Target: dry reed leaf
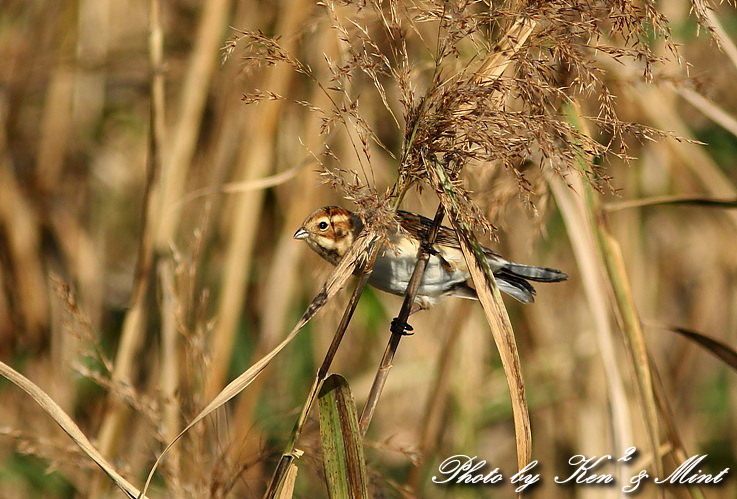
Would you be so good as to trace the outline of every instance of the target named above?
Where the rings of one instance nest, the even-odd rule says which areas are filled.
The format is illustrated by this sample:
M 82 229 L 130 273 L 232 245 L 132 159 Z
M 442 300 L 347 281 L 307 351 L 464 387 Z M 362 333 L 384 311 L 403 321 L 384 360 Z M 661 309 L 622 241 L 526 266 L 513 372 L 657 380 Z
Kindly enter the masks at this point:
M 652 382 L 652 376 L 646 343 L 644 337 L 639 317 L 630 286 L 620 246 L 616 240 L 609 232 L 603 219 L 599 218 L 598 223 L 598 240 L 613 292 L 619 320 L 623 329 L 626 347 L 636 374 L 637 385 L 648 435 L 652 448 L 657 450 L 659 446 L 660 436 L 657 411 Z M 663 476 L 662 463 L 656 450 L 653 454 L 656 476 Z
M 676 86 L 675 91 L 695 108 L 702 112 L 703 114 L 729 132 L 733 135 L 737 137 L 737 120 L 731 114 L 721 107 L 701 94 L 690 88 L 682 86 Z
M 74 441 L 113 481 L 127 496 L 132 498 L 145 497 L 136 488 L 117 472 L 114 468 L 91 443 L 80 429 L 74 422 L 49 395 L 34 383 L 6 364 L 0 361 L 0 374 L 32 397 L 40 407 L 50 415 L 54 420 Z
M 279 489 L 276 494 L 276 499 L 292 499 L 298 470 L 298 467 L 294 463 L 290 463 L 288 470 L 287 470 L 285 479 L 283 480 Z
M 518 18 L 499 43 L 493 55 L 485 60 L 476 73 L 476 77 L 478 85 L 492 85 L 503 74 L 512 62 L 511 56 L 520 50 L 534 30 L 537 24 L 535 21 L 528 18 Z
M 188 431 L 207 416 L 244 390 L 297 335 L 308 321 L 312 319 L 328 300 L 336 294 L 345 284 L 366 254 L 367 250 L 375 239 L 375 234 L 364 231 L 356 240 L 350 250 L 334 269 L 330 275 L 290 333 L 280 344 L 232 381 L 216 395 L 213 399 L 179 434 L 175 439 L 168 444 L 157 459 L 150 471 L 144 487 L 143 492 L 147 490 L 154 473 L 163 458 L 171 447 Z
M 689 329 L 677 326 L 658 326 L 659 328 L 676 333 L 693 342 L 721 360 L 734 370 L 737 370 L 737 351 L 729 345 L 708 335 Z
M 656 366 L 651 361 L 653 377 L 653 387 L 660 412 L 663 416 L 664 430 L 672 447 L 673 456 L 678 463 L 686 462 L 692 454 L 687 451 L 679 434 L 679 430 L 675 423 L 675 416 L 667 398 L 666 391 Z M 700 484 L 689 484 L 686 489 L 692 499 L 706 499 Z
M 521 366 L 512 326 L 492 272 L 485 258 L 481 246 L 468 226 L 459 216 L 459 205 L 453 185 L 444 168 L 439 162 L 435 162 L 435 167 L 427 167 L 428 172 L 456 232 L 478 296 L 488 322 L 502 362 L 510 392 L 515 428 L 518 467 L 521 471 L 530 461 L 532 454 L 532 436 Z

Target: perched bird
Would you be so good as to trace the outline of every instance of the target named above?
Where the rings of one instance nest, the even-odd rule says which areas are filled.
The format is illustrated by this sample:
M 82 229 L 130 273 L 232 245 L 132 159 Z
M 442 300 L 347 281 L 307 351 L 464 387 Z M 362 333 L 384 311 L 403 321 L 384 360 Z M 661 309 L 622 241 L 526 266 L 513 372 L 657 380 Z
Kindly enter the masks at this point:
M 397 215 L 404 232 L 398 230 L 389 234 L 377 257 L 368 283 L 381 290 L 400 296 L 404 295 L 417 261 L 418 249 L 427 236 L 432 225 L 432 220 L 410 212 L 398 211 Z M 414 303 L 421 309 L 428 308 L 445 296 L 453 296 L 470 299 L 477 299 L 476 290 L 469 286 L 470 274 L 455 231 L 442 225 L 430 250 L 430 257 Z M 307 217 L 302 225 L 294 234 L 294 239 L 303 239 L 315 252 L 334 265 L 346 254 L 363 227 L 363 222 L 357 214 L 337 206 L 327 206 L 317 210 Z M 556 282 L 566 280 L 568 275 L 558 270 L 509 262 L 488 248 L 483 248 L 487 261 L 492 270 L 500 290 L 525 303 L 533 303 L 535 291 L 528 280 L 540 282 Z

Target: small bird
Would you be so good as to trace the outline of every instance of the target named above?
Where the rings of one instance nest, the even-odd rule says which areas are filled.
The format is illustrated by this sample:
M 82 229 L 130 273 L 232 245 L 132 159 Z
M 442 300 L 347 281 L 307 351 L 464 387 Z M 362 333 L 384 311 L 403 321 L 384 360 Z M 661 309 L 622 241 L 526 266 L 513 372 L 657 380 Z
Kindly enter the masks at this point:
M 400 296 L 404 295 L 417 261 L 418 250 L 430 231 L 433 221 L 423 216 L 405 211 L 397 211 L 397 216 L 405 232 L 397 230 L 387 236 L 388 240 L 378 254 L 368 283 L 381 290 Z M 434 244 L 430 249 L 430 256 L 415 301 L 418 310 L 428 308 L 447 296 L 453 296 L 469 299 L 478 299 L 475 289 L 469 286 L 470 273 L 464 258 L 459 241 L 454 230 L 441 225 Z M 315 211 L 307 217 L 293 238 L 305 240 L 310 247 L 327 261 L 336 265 L 349 250 L 353 242 L 363 228 L 363 222 L 357 214 L 337 206 L 326 206 Z M 566 280 L 568 275 L 558 270 L 509 262 L 488 248 L 482 248 L 500 290 L 525 303 L 533 303 L 536 292 L 528 280 L 540 282 L 556 282 Z

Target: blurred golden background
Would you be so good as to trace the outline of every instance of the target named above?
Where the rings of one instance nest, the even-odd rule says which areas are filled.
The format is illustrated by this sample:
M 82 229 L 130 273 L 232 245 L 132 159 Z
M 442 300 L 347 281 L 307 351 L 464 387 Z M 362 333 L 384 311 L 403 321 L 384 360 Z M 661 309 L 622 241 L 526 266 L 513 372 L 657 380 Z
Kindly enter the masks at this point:
M 361 129 L 324 131 L 330 122 L 305 103 L 329 110 L 329 70 L 351 57 L 331 15 L 370 25 L 372 9 L 297 0 L 231 2 L 82 0 L 55 2 L 8 0 L 1 5 L 0 30 L 0 359 L 25 375 L 50 395 L 128 480 L 140 487 L 160 450 L 229 382 L 287 335 L 332 268 L 291 235 L 306 216 L 321 205 L 352 205 L 320 180 L 318 160 L 328 144 L 343 170 L 362 172 L 353 148 Z M 601 200 L 611 234 L 619 245 L 652 364 L 657 368 L 677 431 L 689 455 L 708 453 L 703 472 L 716 473 L 737 463 L 736 372 L 668 327 L 698 331 L 734 347 L 737 343 L 737 212 L 722 205 L 656 203 L 661 195 L 736 200 L 737 74 L 737 11 L 725 2 L 708 11 L 713 34 L 699 24 L 689 0 L 668 0 L 655 5 L 668 19 L 678 58 L 657 35 L 646 41 L 660 60 L 647 82 L 638 60 L 602 60 L 601 79 L 613 95 L 618 118 L 670 132 L 673 136 L 627 141 L 629 161 L 608 156 Z M 559 486 L 553 476 L 569 475 L 568 458 L 618 453 L 618 443 L 640 448 L 638 459 L 617 477 L 630 477 L 652 461 L 632 369 L 604 270 L 584 221 L 583 190 L 574 171 L 557 174 L 533 158 L 522 165 L 528 192 L 500 165 L 472 165 L 462 179 L 498 233 L 481 241 L 512 260 L 563 269 L 571 276 L 564 284 L 539 285 L 534 306 L 505 299 L 519 347 L 541 483 L 529 492 L 534 497 L 616 497 L 622 487 Z M 509 477 L 518 470 L 508 385 L 480 305 L 452 299 L 410 318 L 416 334 L 403 340 L 365 444 L 371 487 L 375 497 L 513 497 L 513 486 L 439 486 L 431 483 L 440 461 L 456 453 L 482 457 Z M 174 447 L 154 480 L 149 497 L 258 497 L 263 494 L 350 294 L 339 293 L 247 390 L 192 430 Z M 0 410 L 0 493 L 1 497 L 119 497 L 109 480 L 29 396 L 3 380 Z M 367 288 L 331 370 L 348 378 L 359 409 L 365 400 L 402 299 Z M 403 133 L 388 113 L 370 77 L 355 77 L 347 91 L 359 103 L 361 116 L 390 151 L 399 156 Z M 326 497 L 317 420 L 313 414 L 297 447 L 304 451 L 294 493 L 298 497 Z M 232 29 L 264 33 L 309 67 L 313 80 L 282 63 L 248 60 Z M 368 179 L 381 195 L 395 182 L 397 161 L 373 145 Z M 429 83 L 423 75 L 433 64 L 420 28 L 408 41 L 418 97 Z M 401 208 L 432 217 L 438 201 L 432 189 L 410 190 Z M 728 475 L 722 485 L 702 488 L 706 498 L 737 497 L 737 478 Z M 397 85 L 381 79 L 390 106 L 399 111 Z M 577 101 L 589 115 L 597 115 L 599 94 Z M 668 437 L 662 447 L 665 470 L 675 469 Z M 666 495 L 699 497 L 695 491 L 673 486 Z M 656 497 L 659 488 L 648 482 L 641 497 Z M 628 200 L 654 200 L 653 206 L 625 206 Z M 256 89 L 272 93 L 249 105 Z

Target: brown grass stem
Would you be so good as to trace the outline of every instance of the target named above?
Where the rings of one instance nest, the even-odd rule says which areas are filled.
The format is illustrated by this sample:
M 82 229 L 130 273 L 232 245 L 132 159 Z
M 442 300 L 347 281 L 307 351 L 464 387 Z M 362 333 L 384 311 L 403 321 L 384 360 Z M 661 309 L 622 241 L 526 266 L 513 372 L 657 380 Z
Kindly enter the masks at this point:
M 175 292 L 175 282 L 173 265 L 169 259 L 161 259 L 157 266 L 161 289 L 161 368 L 159 381 L 163 404 L 162 432 L 167 441 L 175 439 L 180 430 L 180 421 L 181 407 L 178 397 L 180 386 L 179 337 L 177 312 L 180 305 Z M 185 496 L 182 484 L 180 454 L 178 449 L 172 449 L 172 455 L 167 463 L 169 482 L 173 496 L 180 497 Z
M 664 429 L 668 441 L 672 447 L 671 451 L 677 467 L 688 459 L 691 455 L 687 450 L 679 433 L 678 428 L 675 423 L 676 419 L 666 393 L 665 387 L 654 362 L 652 356 L 650 356 L 650 363 L 652 375 L 652 383 L 653 391 L 659 412 L 664 423 Z M 687 489 L 692 498 L 701 499 L 705 498 L 702 488 L 696 484 L 690 484 Z
M 418 259 L 406 290 L 404 300 L 399 315 L 392 324 L 391 335 L 373 382 L 368 398 L 362 411 L 359 423 L 361 434 L 365 437 L 388 376 L 398 346 L 403 335 L 402 326 L 407 322 L 428 261 L 430 256 L 429 249 L 435 240 L 445 213 L 443 205 L 438 205 L 431 229 L 426 239 L 420 247 L 418 253 Z

